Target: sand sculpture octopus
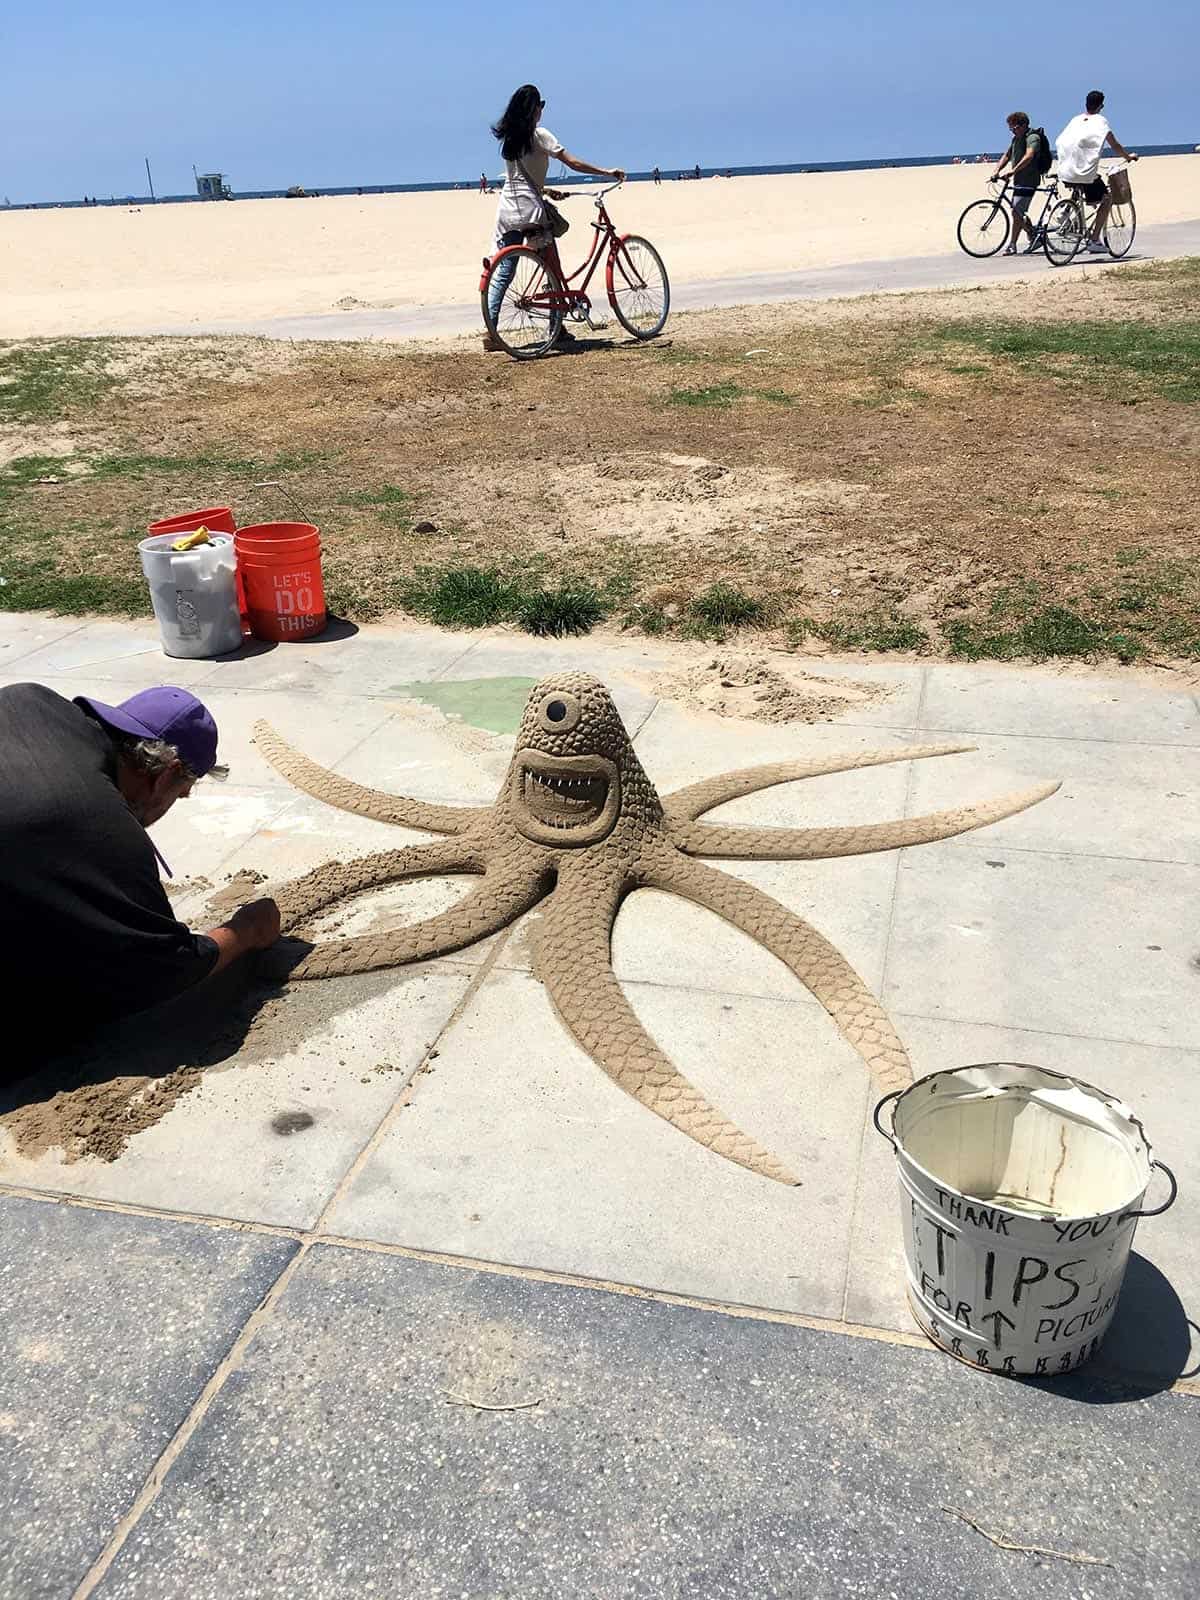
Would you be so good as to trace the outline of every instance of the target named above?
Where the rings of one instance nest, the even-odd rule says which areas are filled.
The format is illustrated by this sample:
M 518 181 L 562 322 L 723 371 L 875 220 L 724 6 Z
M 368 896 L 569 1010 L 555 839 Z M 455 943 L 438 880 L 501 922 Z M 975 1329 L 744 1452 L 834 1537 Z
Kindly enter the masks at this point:
M 997 821 L 1046 798 L 1060 786 L 1053 781 L 973 806 L 871 825 L 793 829 L 709 824 L 697 819 L 726 801 L 797 779 L 970 750 L 965 744 L 911 746 L 758 766 L 711 777 L 660 798 L 644 771 L 606 688 L 591 675 L 566 673 L 536 685 L 524 712 L 507 776 L 493 807 L 462 808 L 428 803 L 366 788 L 315 765 L 260 721 L 254 735 L 266 758 L 297 787 L 337 808 L 445 837 L 346 863 L 335 885 L 321 868 L 277 892 L 285 928 L 300 927 L 334 901 L 398 881 L 433 875 L 478 874 L 480 884 L 454 907 L 412 926 L 317 944 L 290 975 L 297 980 L 349 974 L 445 955 L 489 936 L 543 902 L 534 966 L 563 1022 L 582 1047 L 622 1089 L 694 1140 L 751 1171 L 788 1184 L 798 1181 L 768 1152 L 730 1122 L 680 1074 L 638 1021 L 611 969 L 611 932 L 624 896 L 642 886 L 675 893 L 712 910 L 767 948 L 812 992 L 865 1061 L 880 1092 L 912 1082 L 909 1060 L 885 1012 L 843 957 L 816 929 L 760 890 L 695 858 L 818 860 L 936 841 Z

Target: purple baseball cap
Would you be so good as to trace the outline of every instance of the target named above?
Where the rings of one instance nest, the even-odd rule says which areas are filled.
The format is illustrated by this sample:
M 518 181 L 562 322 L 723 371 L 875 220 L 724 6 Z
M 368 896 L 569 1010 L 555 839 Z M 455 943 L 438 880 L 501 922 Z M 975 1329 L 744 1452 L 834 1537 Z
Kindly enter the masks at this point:
M 218 732 L 213 716 L 196 697 L 179 687 L 163 686 L 144 690 L 114 707 L 84 695 L 75 697 L 75 702 L 111 729 L 141 738 L 161 739 L 176 748 L 182 760 L 198 776 L 205 776 L 216 764 Z

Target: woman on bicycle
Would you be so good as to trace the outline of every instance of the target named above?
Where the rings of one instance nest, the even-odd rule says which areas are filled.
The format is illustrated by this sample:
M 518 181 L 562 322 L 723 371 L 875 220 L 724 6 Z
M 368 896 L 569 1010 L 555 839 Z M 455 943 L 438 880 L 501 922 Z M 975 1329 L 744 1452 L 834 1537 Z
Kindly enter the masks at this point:
M 539 120 L 545 104 L 537 87 L 527 83 L 515 91 L 499 121 L 490 130 L 499 142 L 507 170 L 498 205 L 495 233 L 496 250 L 523 242 L 536 251 L 554 250 L 554 237 L 548 226 L 542 199 L 561 200 L 568 198 L 565 192 L 544 188 L 550 160 L 554 156 L 574 172 L 625 181 L 625 170 L 596 167 L 570 154 Z M 489 284 L 488 300 L 494 316 L 515 269 L 508 261 L 500 263 Z M 485 333 L 484 350 L 499 350 L 503 347 Z M 570 341 L 570 334 L 560 333 L 560 342 Z

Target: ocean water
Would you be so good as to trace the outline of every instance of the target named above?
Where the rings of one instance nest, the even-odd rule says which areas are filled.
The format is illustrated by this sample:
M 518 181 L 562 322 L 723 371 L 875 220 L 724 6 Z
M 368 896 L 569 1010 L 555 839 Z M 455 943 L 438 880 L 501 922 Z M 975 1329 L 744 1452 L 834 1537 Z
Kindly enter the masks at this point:
M 974 163 L 979 157 L 978 151 L 959 154 L 882 159 L 701 168 L 703 179 L 721 173 L 739 176 L 804 174 L 951 165 L 957 162 Z M 308 190 L 309 196 L 369 195 L 478 190 L 478 177 L 472 180 L 386 185 L 347 185 Z M 1193 153 L 1198 147 L 1196 142 L 1156 145 L 1139 145 L 1133 140 L 1130 146 L 1146 156 Z M 40 201 L 0 206 L 3 210 L 83 207 L 83 198 L 70 201 Z M 96 204 L 122 206 L 152 204 L 149 195 L 97 196 Z M 286 189 L 239 190 L 233 184 L 233 199 L 286 198 Z M 157 195 L 155 203 L 208 203 L 195 194 Z M 554 186 L 585 185 L 603 180 L 553 177 Z M 629 172 L 628 182 L 651 181 L 651 171 Z M 663 182 L 676 181 L 680 169 L 663 168 Z M 999 151 L 986 154 L 986 161 L 998 161 Z M 684 169 L 683 177 L 690 180 L 693 169 Z M 490 181 L 495 184 L 495 174 L 489 174 Z

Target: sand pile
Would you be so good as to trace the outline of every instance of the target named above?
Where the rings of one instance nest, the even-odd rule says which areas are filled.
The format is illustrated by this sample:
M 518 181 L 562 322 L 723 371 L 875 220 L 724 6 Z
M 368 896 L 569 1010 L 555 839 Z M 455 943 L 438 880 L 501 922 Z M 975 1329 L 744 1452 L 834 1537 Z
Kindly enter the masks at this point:
M 855 709 L 880 702 L 893 692 L 888 684 L 809 673 L 782 658 L 772 661 L 761 655 L 721 654 L 678 672 L 656 676 L 652 686 L 658 695 L 722 716 L 778 723 L 800 721 L 811 723 L 831 720 Z

